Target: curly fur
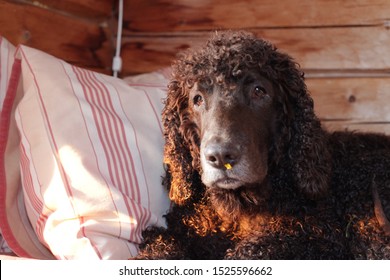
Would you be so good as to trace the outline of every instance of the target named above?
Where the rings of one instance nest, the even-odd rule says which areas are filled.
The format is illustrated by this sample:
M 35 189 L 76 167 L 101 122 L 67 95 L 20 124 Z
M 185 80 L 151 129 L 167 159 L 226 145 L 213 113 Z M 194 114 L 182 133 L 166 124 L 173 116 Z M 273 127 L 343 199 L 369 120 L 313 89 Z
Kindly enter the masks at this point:
M 166 216 L 168 228 L 148 228 L 144 233 L 144 242 L 140 247 L 139 258 L 156 259 L 325 259 L 390 259 L 390 236 L 389 228 L 390 204 L 390 139 L 385 135 L 344 132 L 329 133 L 323 129 L 313 110 L 313 102 L 306 88 L 302 72 L 292 58 L 276 49 L 273 45 L 245 32 L 219 32 L 214 35 L 203 48 L 186 51 L 174 64 L 163 116 L 165 136 L 165 162 L 168 168 L 165 182 L 174 205 Z M 222 88 L 229 88 L 237 84 L 244 72 L 255 71 L 271 82 L 276 93 L 274 97 L 275 127 L 269 133 L 267 162 L 268 166 L 266 179 L 251 186 L 244 186 L 235 189 L 209 188 L 202 183 L 200 152 L 202 137 L 191 107 L 189 96 L 191 89 L 199 83 L 212 87 L 217 84 Z

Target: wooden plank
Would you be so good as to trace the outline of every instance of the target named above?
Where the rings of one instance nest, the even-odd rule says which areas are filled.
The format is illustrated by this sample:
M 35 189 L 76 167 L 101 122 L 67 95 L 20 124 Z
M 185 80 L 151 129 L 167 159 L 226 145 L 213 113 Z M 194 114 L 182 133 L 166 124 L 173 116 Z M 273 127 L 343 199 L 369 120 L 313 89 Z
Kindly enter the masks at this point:
M 37 1 L 33 0 L 5 0 L 9 2 L 31 5 L 42 8 L 43 9 L 47 9 L 53 12 L 71 15 L 95 21 L 100 21 L 111 17 L 112 15 L 113 8 L 117 1 L 115 0 L 96 1 L 94 0 L 65 0 L 61 1 L 53 0 L 41 0 Z
M 123 41 L 121 53 L 123 62 L 122 74 L 126 76 L 127 75 L 149 72 L 170 66 L 172 62 L 175 58 L 178 52 L 186 49 L 191 46 L 192 47 L 199 44 L 205 40 L 201 39 L 195 42 L 189 38 L 191 41 L 189 44 L 185 37 L 174 37 L 154 36 L 152 37 L 131 37 L 123 38 L 122 43 Z
M 96 23 L 60 14 L 53 13 L 48 10 L 33 6 L 27 5 L 21 5 L 3 1 L 0 4 L 0 34 L 6 38 L 15 45 L 22 44 L 36 48 L 79 66 L 103 72 L 109 72 L 106 66 L 111 65 L 112 55 L 113 51 L 108 27 L 104 27 Z
M 390 12 L 390 4 L 388 0 L 362 0 L 358 1 L 346 0 L 302 0 L 298 1 L 284 0 L 275 1 L 271 0 L 217 0 L 213 1 L 205 0 L 190 1 L 186 0 L 124 0 L 125 11 L 124 18 L 130 31 L 145 32 L 199 31 L 218 29 L 238 29 L 258 27 L 266 28 L 285 27 L 309 27 L 342 26 L 382 25 L 388 21 Z
M 322 121 L 322 125 L 326 130 L 331 131 L 346 131 L 367 132 L 380 133 L 390 135 L 390 123 L 369 123 L 371 122 L 366 123 L 342 121 Z
M 368 70 L 377 70 L 389 72 L 390 66 L 390 54 L 388 46 L 390 46 L 390 30 L 384 27 L 378 27 L 322 28 L 305 28 L 277 29 L 273 30 L 267 29 L 251 29 L 255 34 L 270 41 L 283 51 L 289 53 L 303 68 L 313 70 L 349 70 L 353 69 Z M 151 71 L 168 66 L 178 52 L 189 47 L 195 47 L 205 43 L 211 32 L 173 32 L 171 33 L 133 33 L 124 37 L 122 50 L 124 65 L 124 73 L 139 73 Z
M 316 114 L 323 120 L 334 121 L 339 121 L 357 123 L 382 123 L 386 122 L 390 123 L 390 78 L 330 78 L 328 79 L 307 79 L 306 83 L 314 101 Z
M 257 35 L 270 41 L 283 51 L 287 52 L 299 62 L 304 69 L 319 69 L 323 70 L 344 69 L 384 69 L 386 70 L 390 68 L 390 54 L 388 50 L 388 45 L 390 42 L 390 33 L 388 29 L 384 27 L 351 27 L 347 28 L 342 27 L 338 28 L 302 29 L 262 30 L 253 30 Z

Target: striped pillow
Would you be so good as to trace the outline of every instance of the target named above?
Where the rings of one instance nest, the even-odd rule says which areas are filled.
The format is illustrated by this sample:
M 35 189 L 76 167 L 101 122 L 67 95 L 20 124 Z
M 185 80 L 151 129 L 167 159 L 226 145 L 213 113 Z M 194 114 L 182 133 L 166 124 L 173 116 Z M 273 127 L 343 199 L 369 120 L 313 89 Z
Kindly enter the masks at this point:
M 164 225 L 163 215 L 169 207 L 169 200 L 161 184 L 163 148 L 163 142 L 160 115 L 167 81 L 156 73 L 151 74 L 151 82 L 128 84 L 122 80 L 78 68 L 39 51 L 21 45 L 18 49 L 13 74 L 21 76 L 19 90 L 8 90 L 6 98 L 12 95 L 14 109 L 9 112 L 9 118 L 14 118 L 17 129 L 9 128 L 8 135 L 16 140 L 12 142 L 18 149 L 22 191 L 26 214 L 36 236 L 44 248 L 39 248 L 40 254 L 27 253 L 24 246 L 19 246 L 19 255 L 46 258 L 52 255 L 59 259 L 127 259 L 137 254 L 137 245 L 141 240 L 141 231 L 150 225 Z M 18 242 L 18 238 L 11 226 L 11 240 Z M 159 82 L 155 82 L 156 75 L 160 77 Z
M 12 45 L 5 39 L 0 36 L 0 114 L 0 120 L 6 119 L 1 116 L 5 115 L 5 111 L 3 110 L 7 89 L 9 86 L 11 72 L 14 59 L 15 47 Z M 0 160 L 0 166 L 4 166 L 6 158 L 5 149 L 7 145 L 6 136 L 4 136 L 8 134 L 6 126 L 5 121 L 0 121 L 0 151 L 1 155 Z M 5 191 L 6 187 L 5 176 L 6 170 L 2 167 L 0 170 L 0 205 L 5 205 Z M 2 229 L 0 225 L 0 254 L 6 253 L 8 254 L 12 252 L 3 236 Z M 6 214 L 2 207 L 0 210 L 0 221 L 6 218 Z M 7 229 L 5 229 L 6 233 L 7 235 Z

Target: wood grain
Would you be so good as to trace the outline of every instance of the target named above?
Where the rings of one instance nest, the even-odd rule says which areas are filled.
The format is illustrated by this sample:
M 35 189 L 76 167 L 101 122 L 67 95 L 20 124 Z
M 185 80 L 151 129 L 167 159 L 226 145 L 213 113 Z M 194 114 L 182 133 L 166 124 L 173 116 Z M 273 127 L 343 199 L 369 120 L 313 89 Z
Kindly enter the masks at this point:
M 147 32 L 201 31 L 219 29 L 277 28 L 308 27 L 351 26 L 382 25 L 389 20 L 390 6 L 388 0 L 363 0 L 357 1 L 345 0 L 302 0 L 298 1 L 286 0 L 217 0 L 213 1 L 205 0 L 190 1 L 184 0 L 125 0 L 125 12 L 124 17 L 128 31 Z
M 324 127 L 331 131 L 338 130 L 361 131 L 365 131 L 390 134 L 390 78 L 328 78 L 324 79 L 307 79 L 306 83 L 314 101 L 314 106 L 316 113 L 323 123 Z
M 258 36 L 270 41 L 282 51 L 291 55 L 303 68 L 313 70 L 344 70 L 348 71 L 356 69 L 368 71 L 379 70 L 389 73 L 390 65 L 390 54 L 388 46 L 390 46 L 390 33 L 388 29 L 382 26 L 375 27 L 323 28 L 319 29 L 315 28 L 297 28 L 272 30 L 266 29 L 254 29 L 250 30 Z M 133 33 L 123 38 L 124 73 L 131 74 L 151 71 L 168 66 L 178 52 L 189 47 L 196 47 L 203 44 L 211 34 L 210 32 L 180 32 L 178 33 Z
M 332 121 L 340 121 L 371 122 L 375 123 L 386 122 L 390 122 L 390 78 L 328 78 L 326 79 L 307 79 L 306 82 L 309 92 L 310 91 L 314 101 L 316 114 L 322 119 Z
M 54 13 L 49 10 L 34 6 L 23 5 L 2 1 L 0 3 L 0 34 L 6 38 L 14 45 L 23 44 L 36 48 L 76 65 L 87 68 L 97 70 L 102 72 L 107 71 L 107 66 L 111 64 L 113 50 L 111 42 L 108 28 L 94 22 L 84 20 L 62 14 Z
M 8 2 L 34 6 L 49 10 L 54 13 L 59 13 L 73 16 L 82 18 L 94 21 L 100 21 L 111 17 L 112 15 L 113 8 L 117 1 L 115 0 L 106 0 L 102 1 L 90 0 L 65 0 L 60 1 L 56 0 L 41 0 L 37 1 L 33 0 L 5 0 Z
M 369 132 L 390 135 L 390 123 L 386 122 L 373 123 L 371 122 L 366 123 L 362 122 L 346 121 L 322 121 L 322 125 L 326 130 L 331 131 L 344 131 L 365 132 Z

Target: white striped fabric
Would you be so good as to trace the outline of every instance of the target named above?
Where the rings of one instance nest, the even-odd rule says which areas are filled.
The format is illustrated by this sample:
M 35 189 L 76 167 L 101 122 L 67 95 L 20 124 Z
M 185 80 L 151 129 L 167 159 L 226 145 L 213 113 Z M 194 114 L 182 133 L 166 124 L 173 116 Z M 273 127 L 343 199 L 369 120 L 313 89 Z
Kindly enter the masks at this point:
M 19 159 L 24 199 L 28 217 L 39 240 L 57 259 L 126 259 L 136 255 L 142 232 L 149 225 L 164 225 L 163 215 L 169 207 L 169 201 L 165 191 L 161 185 L 163 144 L 160 116 L 167 80 L 157 73 L 150 74 L 153 82 L 158 75 L 161 82 L 157 84 L 139 83 L 132 86 L 122 80 L 78 68 L 39 51 L 23 46 L 17 51 L 21 61 L 21 81 L 23 88 L 22 97 L 18 100 L 14 115 L 20 136 L 19 146 Z
M 15 120 L 13 117 L 15 109 L 14 105 L 21 96 L 22 90 L 19 86 L 21 67 L 21 62 L 17 58 L 15 61 L 15 48 L 4 38 L 0 38 L 0 102 L 1 106 L 0 123 L 0 225 L 2 236 L 2 252 L 7 252 L 11 250 L 20 256 L 29 257 L 35 256 L 43 258 L 49 258 L 52 256 L 48 251 L 38 240 L 28 220 L 24 203 L 23 192 L 20 178 L 19 157 L 19 135 L 17 131 Z

